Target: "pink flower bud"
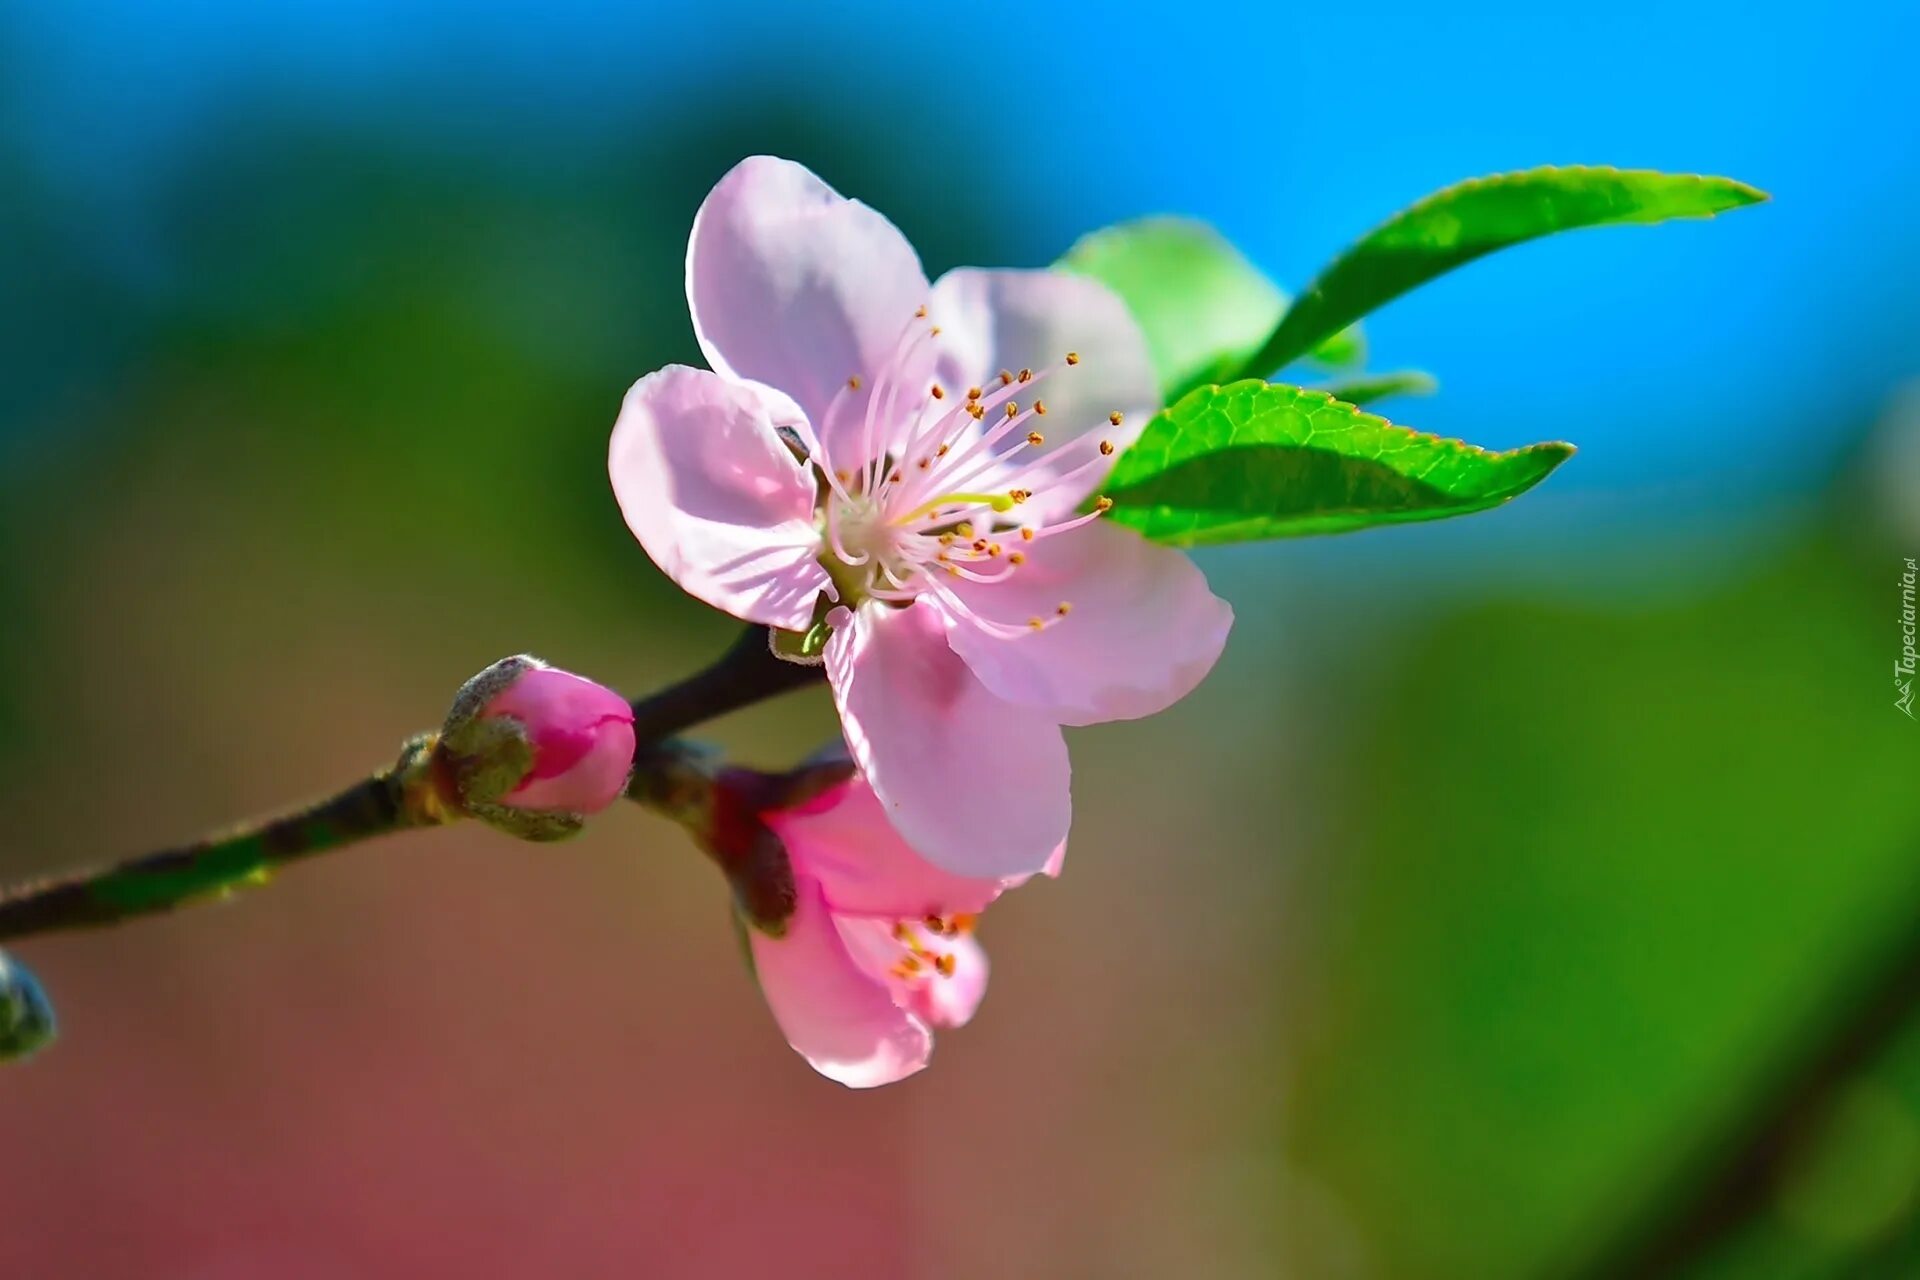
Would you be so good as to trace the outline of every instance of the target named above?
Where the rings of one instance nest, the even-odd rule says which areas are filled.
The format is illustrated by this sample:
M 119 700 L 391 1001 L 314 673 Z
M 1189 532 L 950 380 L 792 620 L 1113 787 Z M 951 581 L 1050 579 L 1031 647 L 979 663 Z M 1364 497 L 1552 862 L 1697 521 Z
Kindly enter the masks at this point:
M 631 706 L 620 695 L 590 680 L 553 668 L 533 668 L 524 673 L 480 712 L 481 720 L 507 717 L 519 722 L 532 748 L 532 765 L 517 785 L 497 802 L 515 808 L 594 814 L 619 799 L 629 779 L 635 748 Z
M 585 816 L 604 809 L 625 791 L 636 748 L 631 707 L 620 695 L 584 678 L 547 667 L 534 658 L 523 656 L 502 660 L 473 678 L 461 690 L 440 737 L 439 750 L 455 802 L 462 811 L 527 839 L 552 840 L 576 833 Z

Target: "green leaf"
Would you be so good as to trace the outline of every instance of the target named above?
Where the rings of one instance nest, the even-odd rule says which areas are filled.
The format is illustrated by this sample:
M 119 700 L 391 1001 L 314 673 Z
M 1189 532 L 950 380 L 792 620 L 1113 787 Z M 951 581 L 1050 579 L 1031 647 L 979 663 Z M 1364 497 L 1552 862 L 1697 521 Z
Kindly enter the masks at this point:
M 1381 524 L 1428 520 L 1474 512 L 1502 504 L 1537 484 L 1575 451 L 1571 445 L 1554 442 L 1498 453 L 1391 424 L 1318 391 L 1249 379 L 1223 387 L 1198 388 L 1149 422 L 1140 440 L 1123 455 L 1108 485 L 1113 518 L 1162 543 L 1191 546 L 1349 531 Z
M 1320 365 L 1334 369 L 1350 368 L 1363 364 L 1367 353 L 1367 345 L 1361 326 L 1356 322 L 1326 338 L 1307 353 L 1307 358 Z
M 1209 224 L 1191 219 L 1161 215 L 1127 222 L 1085 235 L 1055 264 L 1057 269 L 1098 279 L 1119 294 L 1143 328 L 1163 396 L 1170 402 L 1195 387 L 1229 378 L 1274 330 L 1286 308 L 1288 297 Z M 1356 327 L 1332 335 L 1310 354 L 1321 363 L 1335 369 L 1356 364 L 1365 357 L 1365 340 Z
M 1432 375 L 1420 370 L 1402 370 L 1370 375 L 1359 375 L 1317 388 L 1345 403 L 1360 405 L 1391 397 L 1404 395 L 1425 396 L 1433 394 L 1439 385 Z
M 1109 286 L 1124 300 L 1143 329 L 1163 393 L 1171 397 L 1181 389 L 1234 370 L 1264 342 L 1286 309 L 1287 297 L 1214 228 L 1197 220 L 1174 217 L 1151 217 L 1119 224 L 1081 237 L 1056 265 L 1058 269 L 1094 278 Z
M 1671 218 L 1703 217 L 1767 199 L 1766 193 L 1728 178 L 1580 166 L 1548 167 L 1469 180 L 1430 195 L 1388 220 L 1332 262 L 1311 284 L 1256 353 L 1241 368 L 1242 375 L 1259 376 L 1284 367 L 1355 320 L 1418 285 L 1485 254 L 1555 232 L 1595 225 L 1660 222 Z

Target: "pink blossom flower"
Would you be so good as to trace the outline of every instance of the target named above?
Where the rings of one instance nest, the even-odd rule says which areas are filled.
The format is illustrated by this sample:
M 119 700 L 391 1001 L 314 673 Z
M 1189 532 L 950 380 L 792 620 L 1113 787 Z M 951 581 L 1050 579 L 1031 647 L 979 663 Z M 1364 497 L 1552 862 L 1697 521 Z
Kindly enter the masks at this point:
M 530 838 L 556 838 L 576 831 L 581 817 L 603 810 L 624 792 L 636 749 L 632 708 L 622 696 L 596 683 L 520 655 L 498 662 L 470 680 L 460 693 L 441 733 L 441 746 L 460 804 L 466 811 Z
M 821 1075 L 857 1089 L 891 1083 L 923 1069 L 932 1053 L 934 1029 L 965 1025 L 984 996 L 989 962 L 972 933 L 977 915 L 1017 879 L 959 877 L 920 858 L 889 824 L 871 788 L 857 775 L 799 806 L 758 815 L 785 847 L 794 880 L 795 905 L 780 937 L 749 927 L 749 943 L 757 975 L 770 1009 L 789 1042 Z M 1056 849 L 1045 870 L 1056 875 L 1064 847 Z
M 532 747 L 532 763 L 518 784 L 501 797 L 499 803 L 516 808 L 592 814 L 604 810 L 623 794 L 631 770 L 635 747 L 632 708 L 621 695 L 595 682 L 561 670 L 541 666 L 525 672 L 481 711 L 481 719 L 509 718 L 519 723 Z
M 1096 281 L 1047 271 L 954 270 L 930 286 L 911 246 L 888 220 L 789 161 L 755 156 L 726 174 L 699 209 L 688 248 L 687 287 L 696 333 L 713 372 L 669 365 L 629 390 L 610 445 L 610 477 L 627 522 L 653 559 L 688 592 L 749 622 L 806 632 L 822 592 L 838 603 L 824 657 L 849 744 L 891 822 L 914 849 L 952 872 L 989 878 L 1036 871 L 1070 826 L 1069 765 L 1061 727 L 1147 716 L 1186 695 L 1214 665 L 1232 617 L 1187 558 L 1102 519 L 1096 488 L 1158 403 L 1142 333 L 1120 300 Z

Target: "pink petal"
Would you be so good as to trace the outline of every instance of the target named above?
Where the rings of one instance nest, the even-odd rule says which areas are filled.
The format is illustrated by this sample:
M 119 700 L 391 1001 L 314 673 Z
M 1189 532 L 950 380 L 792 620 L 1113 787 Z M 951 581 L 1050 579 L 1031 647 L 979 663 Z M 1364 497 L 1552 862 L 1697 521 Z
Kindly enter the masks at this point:
M 510 716 L 521 724 L 535 751 L 532 765 L 522 782 L 502 799 L 502 804 L 527 809 L 594 814 L 610 804 L 622 794 L 631 768 L 635 744 L 631 707 L 621 695 L 596 683 L 558 669 L 537 666 L 523 674 L 486 705 L 483 716 Z
M 902 976 L 898 966 L 911 952 L 893 933 L 896 922 L 836 916 L 836 924 L 855 961 L 870 975 L 886 984 L 897 1004 L 933 1028 L 963 1027 L 971 1018 L 985 994 L 989 968 L 985 952 L 971 935 L 935 936 L 916 921 L 903 921 L 918 946 L 925 946 L 934 955 L 951 955 L 953 962 L 952 972 L 942 975 L 924 952 L 911 976 Z
M 799 882 L 798 903 L 784 937 L 776 939 L 749 929 L 749 942 L 760 986 L 776 1021 L 791 1046 L 821 1074 L 850 1088 L 867 1088 L 898 1081 L 924 1068 L 932 1052 L 932 1036 L 926 1025 L 898 1006 L 883 982 L 869 975 L 853 958 L 827 910 L 818 885 L 804 880 Z
M 871 603 L 858 608 L 850 625 L 837 628 L 824 656 L 850 748 L 894 827 L 909 845 L 938 866 L 963 877 L 1009 877 L 1040 871 L 1066 835 L 1071 817 L 1069 761 L 1059 725 L 1043 714 L 1005 702 L 990 692 L 947 645 L 939 615 L 921 603 L 900 610 Z
M 1089 444 L 1069 449 L 1072 442 L 1088 435 L 1114 443 L 1114 455 L 1060 488 L 1022 480 L 1036 494 L 1028 511 L 1041 519 L 1053 519 L 1070 512 L 1095 493 L 1121 451 L 1132 442 L 1159 406 L 1158 385 L 1144 336 L 1125 304 L 1107 287 L 1088 278 L 1050 271 L 958 269 L 947 273 L 933 287 L 930 311 L 941 327 L 946 376 L 956 383 L 992 386 L 998 370 L 1050 370 L 1032 393 L 1048 407 L 1046 416 L 1033 422 L 1048 441 L 1039 457 L 1043 473 L 1060 477 L 1099 456 Z M 1080 356 L 1077 365 L 1061 365 L 1070 350 Z M 1120 411 L 1123 423 L 1115 428 L 1108 415 Z M 1022 453 L 1021 464 L 1031 463 L 1036 455 Z
M 972 936 L 941 938 L 939 947 L 953 957 L 955 965 L 952 975 L 932 977 L 912 986 L 903 994 L 906 1009 L 937 1030 L 963 1026 L 971 1019 L 985 995 L 989 974 L 989 964 L 985 951 Z
M 950 582 L 967 607 L 985 619 L 1019 627 L 1033 617 L 1056 619 L 1043 629 L 1009 637 L 985 630 L 964 616 L 951 616 L 948 642 L 992 693 L 1072 726 L 1136 718 L 1163 710 L 1195 688 L 1219 658 L 1232 622 L 1232 608 L 1211 593 L 1204 576 L 1184 554 L 1152 543 L 1130 530 L 1099 521 L 1024 545 L 1029 561 L 998 583 Z M 1056 613 L 1062 602 L 1071 606 L 1065 618 Z
M 890 920 L 980 912 L 1003 891 L 999 879 L 960 876 L 939 868 L 914 851 L 893 827 L 870 785 L 857 777 L 798 808 L 766 812 L 762 821 L 782 839 L 798 873 L 818 881 L 834 914 L 884 917 Z
M 820 538 L 813 524 L 814 482 L 776 435 L 774 426 L 802 421 L 798 408 L 772 389 L 729 381 L 715 374 L 682 366 L 669 366 L 638 381 L 627 394 L 610 445 L 609 470 L 617 500 L 629 526 L 658 566 L 691 594 L 741 619 L 799 631 L 810 625 L 815 598 L 829 579 L 816 560 Z
M 712 190 L 696 216 L 687 256 L 687 295 L 701 348 L 715 371 L 779 387 L 801 405 L 824 440 L 834 434 L 827 408 L 850 377 L 860 376 L 864 386 L 857 403 L 832 416 L 835 424 L 864 418 L 864 400 L 918 309 L 927 301 L 928 283 L 913 248 L 888 219 L 864 204 L 841 196 L 802 165 L 758 155 L 739 162 Z M 836 465 L 855 466 L 860 460 L 835 453 Z

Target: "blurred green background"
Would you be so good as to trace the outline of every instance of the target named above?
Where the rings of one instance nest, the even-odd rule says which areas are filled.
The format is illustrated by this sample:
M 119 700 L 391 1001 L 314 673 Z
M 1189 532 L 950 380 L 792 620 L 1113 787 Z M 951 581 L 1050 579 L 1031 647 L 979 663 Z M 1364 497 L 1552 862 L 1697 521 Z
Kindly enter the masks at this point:
M 747 7 L 689 35 L 685 17 L 555 18 L 568 36 L 480 17 L 238 19 L 220 4 L 102 36 L 74 10 L 28 4 L 0 47 L 0 441 L 1 873 L 16 879 L 150 848 L 351 780 L 439 717 L 465 675 L 523 649 L 636 693 L 698 668 L 733 631 L 660 578 L 622 525 L 603 476 L 606 434 L 625 386 L 660 363 L 698 360 L 680 288 L 687 226 L 706 188 L 744 153 L 789 154 L 895 218 L 929 265 L 1045 263 L 1096 221 L 1171 208 L 1220 221 L 1291 287 L 1341 241 L 1441 180 L 1550 160 L 1720 168 L 1774 190 L 1777 203 L 1712 224 L 1592 233 L 1473 267 L 1371 323 L 1379 364 L 1435 367 L 1442 395 L 1385 406 L 1394 419 L 1503 446 L 1569 435 L 1585 452 L 1521 504 L 1458 523 L 1201 554 L 1240 619 L 1225 661 L 1197 695 L 1157 720 L 1075 733 L 1077 823 L 1066 878 L 1010 897 L 989 922 L 993 995 L 921 1077 L 872 1095 L 817 1080 L 780 1040 L 734 950 L 721 882 L 672 827 L 626 811 L 557 849 L 458 828 L 330 856 L 234 906 L 21 946 L 63 1013 L 62 1042 L 1 1080 L 0 1275 L 29 1277 L 656 1276 L 1524 1277 L 1624 1272 L 1619 1249 L 1697 1193 L 1723 1141 L 1911 944 L 1920 902 L 1920 728 L 1893 710 L 1900 561 L 1920 552 L 1913 245 L 1898 235 L 1916 146 L 1892 99 L 1821 87 L 1819 48 L 1886 60 L 1911 22 L 1888 9 L 1799 26 L 1740 11 L 1605 26 L 1495 12 L 1382 42 L 1376 62 L 1453 96 L 1453 115 L 1312 106 L 1275 136 L 1144 10 L 1118 9 L 1026 99 L 978 86 L 945 100 L 897 51 L 968 38 L 921 15 L 879 32 Z M 1813 1111 L 1693 1275 L 1920 1275 L 1920 1022 Z M 1501 38 L 1650 77 L 1679 51 L 1726 53 L 1821 108 L 1788 131 L 1702 89 L 1663 106 L 1519 109 L 1505 85 L 1443 82 L 1448 50 L 1511 52 Z M 811 691 L 713 727 L 743 757 L 783 765 L 833 732 L 825 695 Z M 1284 183 L 1188 159 L 1226 146 L 1280 149 Z M 1418 20 L 1394 5 L 1323 40 Z

